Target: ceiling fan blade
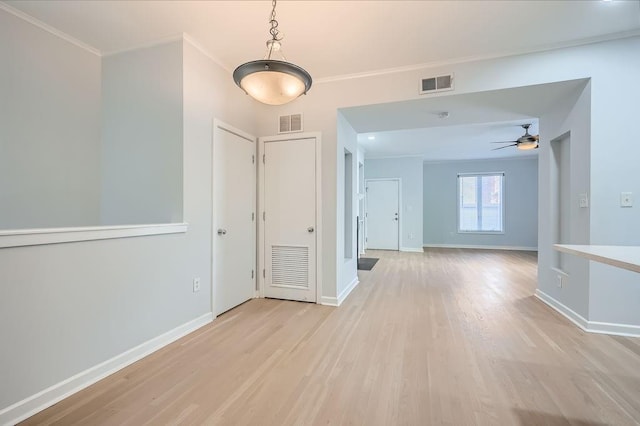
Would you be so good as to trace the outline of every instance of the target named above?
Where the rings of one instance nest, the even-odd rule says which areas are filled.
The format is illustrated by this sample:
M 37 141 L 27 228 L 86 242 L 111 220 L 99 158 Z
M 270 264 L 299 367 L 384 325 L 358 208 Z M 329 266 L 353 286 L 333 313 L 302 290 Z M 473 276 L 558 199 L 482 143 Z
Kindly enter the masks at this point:
M 516 143 L 518 142 L 514 140 L 512 141 L 496 142 L 489 142 L 492 143 Z
M 493 150 L 498 150 L 511 147 L 516 146 L 518 145 L 516 144 L 511 144 L 513 145 L 509 145 L 505 146 L 492 149 Z

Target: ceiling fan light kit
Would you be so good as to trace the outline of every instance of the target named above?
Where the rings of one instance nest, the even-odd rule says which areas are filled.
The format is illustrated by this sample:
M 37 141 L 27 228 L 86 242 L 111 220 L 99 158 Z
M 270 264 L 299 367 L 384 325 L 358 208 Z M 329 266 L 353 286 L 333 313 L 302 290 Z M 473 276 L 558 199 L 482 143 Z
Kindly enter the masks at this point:
M 515 146 L 518 150 L 528 150 L 537 149 L 539 146 L 539 135 L 532 135 L 528 133 L 528 130 L 531 125 L 530 123 L 521 125 L 522 128 L 525 129 L 525 134 L 516 140 L 512 141 L 500 142 L 492 142 L 495 143 L 509 143 L 510 145 L 505 146 L 493 149 L 493 150 L 497 150 L 511 147 Z
M 264 59 L 247 62 L 237 67 L 232 75 L 236 84 L 250 96 L 260 102 L 270 105 L 283 105 L 308 92 L 312 84 L 312 79 L 309 73 L 302 68 L 287 61 L 282 52 L 278 28 L 278 23 L 276 19 L 276 0 L 273 0 L 270 22 L 271 27 L 269 31 L 272 38 L 267 41 L 267 51 Z M 271 57 L 276 52 L 280 54 L 283 60 L 276 60 Z

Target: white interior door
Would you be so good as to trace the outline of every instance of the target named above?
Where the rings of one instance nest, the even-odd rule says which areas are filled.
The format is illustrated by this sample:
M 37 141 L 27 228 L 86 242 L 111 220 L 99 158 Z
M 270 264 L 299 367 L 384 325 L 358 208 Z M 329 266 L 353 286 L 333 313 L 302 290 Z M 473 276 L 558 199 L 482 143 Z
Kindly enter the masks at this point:
M 304 139 L 268 141 L 264 142 L 264 257 L 265 276 L 264 297 L 315 302 L 316 297 L 316 138 L 305 138 Z
M 367 180 L 366 185 L 367 219 L 367 248 L 374 249 L 399 250 L 399 180 Z
M 255 211 L 256 191 L 255 139 L 227 126 L 217 122 L 214 126 L 213 177 L 213 268 L 214 292 L 213 297 L 215 314 L 219 315 L 255 296 L 255 263 L 256 241 Z

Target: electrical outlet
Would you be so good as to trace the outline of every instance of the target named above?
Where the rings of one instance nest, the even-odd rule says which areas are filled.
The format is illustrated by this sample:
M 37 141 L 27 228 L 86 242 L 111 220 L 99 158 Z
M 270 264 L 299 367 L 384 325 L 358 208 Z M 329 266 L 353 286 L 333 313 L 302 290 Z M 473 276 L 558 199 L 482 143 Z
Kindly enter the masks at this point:
M 630 192 L 623 192 L 621 193 L 620 202 L 620 206 L 623 207 L 631 207 L 633 206 L 633 202 L 632 193 Z
M 414 239 L 414 235 L 413 233 L 409 233 L 408 236 L 409 239 Z
M 563 279 L 562 275 L 559 274 L 556 276 L 557 280 L 557 286 L 558 288 L 562 288 L 563 286 Z
M 194 293 L 200 291 L 200 286 L 201 282 L 199 277 L 193 279 L 193 291 Z

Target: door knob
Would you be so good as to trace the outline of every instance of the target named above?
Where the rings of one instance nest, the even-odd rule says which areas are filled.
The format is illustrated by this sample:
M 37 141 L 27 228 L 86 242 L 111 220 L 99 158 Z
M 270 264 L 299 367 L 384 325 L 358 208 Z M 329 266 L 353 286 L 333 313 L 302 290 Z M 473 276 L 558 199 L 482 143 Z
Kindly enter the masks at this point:
M 314 227 L 308 227 L 307 230 L 309 233 L 313 233 L 314 231 Z
M 228 230 L 224 229 L 221 228 L 217 230 L 217 234 L 220 235 L 226 235 L 227 231 Z

